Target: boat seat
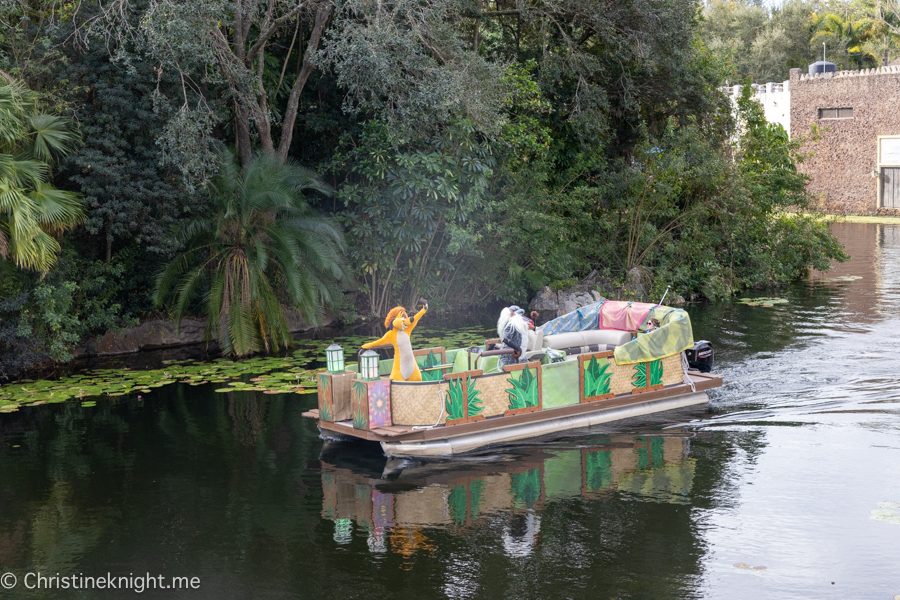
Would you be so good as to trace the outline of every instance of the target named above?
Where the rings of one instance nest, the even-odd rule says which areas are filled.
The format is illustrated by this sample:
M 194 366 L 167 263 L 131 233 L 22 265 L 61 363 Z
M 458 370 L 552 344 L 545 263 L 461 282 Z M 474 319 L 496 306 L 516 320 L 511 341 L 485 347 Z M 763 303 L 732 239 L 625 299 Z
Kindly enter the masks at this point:
M 566 361 L 581 354 L 595 353 L 599 352 L 614 351 L 617 346 L 613 345 L 609 345 L 595 344 L 595 345 L 576 347 L 561 349 L 560 350 L 566 354 Z
M 632 340 L 632 334 L 626 331 L 609 329 L 607 330 L 590 330 L 547 335 L 543 337 L 543 346 L 555 349 L 564 349 L 597 346 L 618 346 L 626 344 Z

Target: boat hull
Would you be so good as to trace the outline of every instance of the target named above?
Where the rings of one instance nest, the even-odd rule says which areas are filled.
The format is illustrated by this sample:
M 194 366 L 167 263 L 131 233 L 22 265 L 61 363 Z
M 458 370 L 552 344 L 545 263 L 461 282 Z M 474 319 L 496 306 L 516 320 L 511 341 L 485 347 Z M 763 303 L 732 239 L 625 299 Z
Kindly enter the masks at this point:
M 352 438 L 380 443 L 386 455 L 401 457 L 442 457 L 469 452 L 491 445 L 508 443 L 601 424 L 616 422 L 708 403 L 707 390 L 722 386 L 721 375 L 690 372 L 690 382 L 668 386 L 638 394 L 629 394 L 557 408 L 485 419 L 453 425 L 429 426 L 391 426 L 372 429 L 356 429 L 350 420 L 336 422 L 319 419 L 318 409 L 309 411 L 303 415 L 315 419 L 324 439 L 336 440 Z

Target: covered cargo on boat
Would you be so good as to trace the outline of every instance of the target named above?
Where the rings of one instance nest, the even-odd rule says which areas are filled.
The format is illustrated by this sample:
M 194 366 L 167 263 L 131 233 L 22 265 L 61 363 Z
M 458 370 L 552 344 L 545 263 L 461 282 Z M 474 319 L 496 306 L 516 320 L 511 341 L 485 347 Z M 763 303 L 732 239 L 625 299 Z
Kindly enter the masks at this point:
M 666 306 L 646 303 L 614 301 L 602 301 L 578 309 L 548 322 L 541 327 L 544 336 L 592 330 L 612 330 L 636 333 L 636 338 L 614 348 L 616 364 L 629 364 L 650 361 L 675 355 L 693 346 L 694 342 L 689 316 L 684 310 Z M 660 324 L 659 328 L 643 334 L 650 319 L 657 319 Z

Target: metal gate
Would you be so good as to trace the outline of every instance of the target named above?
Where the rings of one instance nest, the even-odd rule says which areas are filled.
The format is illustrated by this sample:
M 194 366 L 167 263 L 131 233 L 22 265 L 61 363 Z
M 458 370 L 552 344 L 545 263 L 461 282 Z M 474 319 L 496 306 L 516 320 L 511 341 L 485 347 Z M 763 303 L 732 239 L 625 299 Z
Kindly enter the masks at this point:
M 900 167 L 880 167 L 881 175 L 882 179 L 881 184 L 882 195 L 881 202 L 881 206 L 885 208 L 900 208 Z

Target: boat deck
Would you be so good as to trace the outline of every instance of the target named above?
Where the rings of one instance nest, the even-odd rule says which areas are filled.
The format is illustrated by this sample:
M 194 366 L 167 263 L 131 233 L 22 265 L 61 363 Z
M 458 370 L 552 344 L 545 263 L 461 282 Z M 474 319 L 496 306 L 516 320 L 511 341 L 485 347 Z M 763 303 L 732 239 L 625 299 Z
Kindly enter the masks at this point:
M 489 430 L 510 427 L 590 413 L 596 411 L 662 400 L 693 393 L 690 386 L 685 383 L 680 383 L 656 390 L 635 394 L 624 395 L 602 400 L 540 411 L 514 415 L 493 417 L 478 421 L 449 426 L 441 425 L 433 427 L 394 426 L 382 427 L 370 430 L 359 430 L 354 428 L 351 421 L 329 422 L 320 420 L 318 408 L 304 412 L 301 416 L 316 419 L 319 428 L 338 434 L 376 442 L 396 443 L 400 442 L 404 443 L 443 439 L 472 434 Z M 718 374 L 691 372 L 690 376 L 697 392 L 722 386 L 722 376 Z

